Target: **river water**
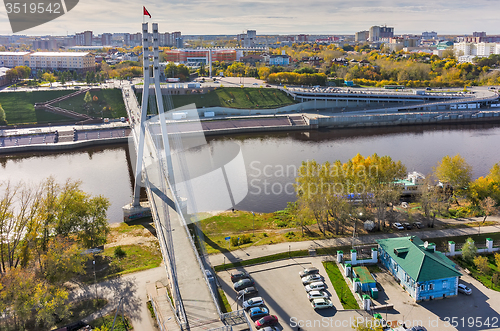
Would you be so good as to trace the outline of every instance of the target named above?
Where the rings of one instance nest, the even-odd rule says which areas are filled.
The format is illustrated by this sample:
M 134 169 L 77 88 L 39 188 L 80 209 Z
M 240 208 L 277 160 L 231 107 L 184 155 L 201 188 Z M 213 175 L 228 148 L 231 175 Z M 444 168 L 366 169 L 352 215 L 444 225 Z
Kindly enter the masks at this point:
M 223 137 L 212 137 L 208 139 L 206 148 L 213 152 L 222 150 L 230 144 L 236 143 L 240 146 L 245 165 L 248 182 L 248 195 L 236 205 L 236 209 L 249 210 L 256 212 L 270 212 L 286 207 L 286 203 L 295 199 L 292 185 L 298 168 L 303 160 L 313 160 L 320 162 L 340 160 L 344 162 L 359 153 L 365 156 L 375 153 L 379 155 L 389 155 L 395 160 L 401 160 L 409 171 L 418 171 L 424 174 L 430 173 L 432 169 L 443 156 L 460 153 L 473 168 L 473 178 L 486 175 L 493 164 L 500 161 L 500 125 L 461 125 L 344 129 L 321 131 L 234 135 Z M 83 149 L 65 153 L 4 156 L 0 157 L 0 180 L 39 182 L 49 176 L 54 176 L 60 183 L 69 178 L 81 180 L 83 190 L 92 194 L 101 194 L 110 199 L 111 205 L 108 215 L 110 222 L 118 222 L 122 220 L 121 207 L 131 201 L 132 191 L 132 180 L 127 144 L 108 147 Z M 195 165 L 200 162 L 203 148 L 196 148 L 186 154 L 187 161 Z

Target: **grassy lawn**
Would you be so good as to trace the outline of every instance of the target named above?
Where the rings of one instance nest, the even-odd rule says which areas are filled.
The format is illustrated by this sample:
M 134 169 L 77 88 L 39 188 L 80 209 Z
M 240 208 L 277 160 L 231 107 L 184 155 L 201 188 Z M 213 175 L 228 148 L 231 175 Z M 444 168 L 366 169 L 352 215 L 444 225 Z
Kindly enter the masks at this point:
M 500 269 L 496 266 L 495 261 L 494 254 L 481 254 L 482 256 L 487 257 L 488 261 L 488 265 L 490 269 L 488 273 L 484 274 L 479 271 L 476 267 L 474 263 L 471 261 L 464 260 L 461 256 L 456 256 L 452 258 L 463 268 L 467 268 L 471 273 L 474 278 L 479 281 L 485 286 L 491 289 L 496 291 L 500 291 L 500 281 L 495 285 L 492 281 L 492 276 L 496 273 L 500 273 Z
M 339 298 L 344 309 L 359 309 L 359 306 L 354 296 L 350 290 L 336 263 L 334 262 L 323 262 L 324 267 L 331 282 Z
M 219 304 L 221 308 L 223 313 L 231 312 L 232 310 L 232 309 L 223 290 L 220 288 L 218 288 L 219 297 Z
M 34 110 L 34 103 L 44 102 L 76 91 L 72 90 L 55 90 L 52 91 L 14 92 L 4 92 L 0 93 L 0 103 L 5 111 L 8 124 L 37 123 L 42 123 L 67 121 L 72 119 L 65 116 L 50 113 L 43 110 Z M 89 115 L 101 117 L 101 110 L 104 106 L 111 107 L 111 111 L 106 111 L 103 113 L 104 117 L 114 118 L 125 117 L 127 116 L 120 89 L 105 89 L 90 93 L 98 97 L 98 101 L 93 102 L 95 112 L 89 112 Z M 56 103 L 55 106 L 82 113 L 88 113 L 83 107 L 84 103 L 84 93 L 59 103 Z
M 102 330 L 111 330 L 115 314 L 114 311 L 113 313 L 99 318 L 91 322 L 90 325 L 94 328 L 99 328 Z M 123 318 L 123 323 L 122 320 L 122 314 L 119 313 L 116 319 L 116 322 L 114 327 L 114 331 L 128 331 L 133 329 L 132 325 L 126 315 Z
M 34 123 L 42 123 L 64 121 L 70 120 L 69 118 L 64 116 L 49 113 L 42 110 L 35 111 L 33 104 L 46 101 L 69 94 L 74 91 L 58 90 L 56 91 L 45 91 L 23 92 L 4 92 L 0 93 L 0 103 L 4 109 L 6 114 L 6 119 L 9 124 Z
M 486 244 L 486 238 L 490 238 L 493 239 L 495 246 L 500 240 L 500 231 L 495 233 L 486 233 L 471 235 L 449 237 L 429 238 L 428 241 L 436 244 L 436 249 L 443 252 L 448 251 L 448 241 L 453 241 L 458 244 L 459 243 L 466 243 L 467 238 L 471 237 L 476 244 Z
M 300 250 L 298 251 L 291 251 L 290 254 L 287 252 L 255 258 L 236 262 L 232 263 L 227 263 L 223 265 L 214 266 L 214 270 L 217 272 L 222 271 L 228 269 L 240 267 L 250 265 L 261 263 L 274 261 L 291 257 L 297 257 L 310 255 L 309 254 L 308 250 Z
M 70 316 L 57 323 L 57 327 L 59 328 L 71 323 L 78 321 L 98 311 L 102 308 L 107 304 L 107 300 L 103 299 L 88 299 L 86 300 L 80 301 L 71 305 L 70 312 Z
M 84 113 L 94 117 L 101 117 L 114 118 L 127 117 L 127 114 L 122 96 L 121 90 L 117 89 L 101 89 L 99 90 L 90 92 L 92 97 L 96 96 L 98 100 L 96 101 L 92 101 L 91 106 L 86 109 L 84 99 L 85 94 L 81 94 L 74 97 L 55 104 L 55 105 L 65 109 L 72 110 L 79 113 Z M 110 111 L 106 110 L 101 114 L 102 107 L 111 107 Z
M 222 87 L 204 94 L 173 95 L 172 100 L 175 108 L 195 103 L 197 108 L 210 107 L 224 107 L 240 109 L 267 109 L 276 108 L 293 104 L 296 102 L 282 91 L 275 89 L 244 88 L 234 87 Z M 142 94 L 138 93 L 139 104 L 141 102 Z M 166 96 L 164 96 L 164 104 L 166 104 Z M 157 102 L 155 100 L 151 102 Z
M 125 274 L 158 267 L 162 261 L 162 257 L 157 243 L 155 242 L 152 246 L 144 245 L 126 245 L 120 246 L 125 253 L 125 257 L 119 258 L 114 256 L 115 247 L 110 247 L 105 249 L 104 252 L 95 256 L 95 265 L 97 282 L 113 277 Z M 94 282 L 92 260 L 89 260 L 87 267 L 87 273 L 84 278 L 84 281 L 90 283 Z

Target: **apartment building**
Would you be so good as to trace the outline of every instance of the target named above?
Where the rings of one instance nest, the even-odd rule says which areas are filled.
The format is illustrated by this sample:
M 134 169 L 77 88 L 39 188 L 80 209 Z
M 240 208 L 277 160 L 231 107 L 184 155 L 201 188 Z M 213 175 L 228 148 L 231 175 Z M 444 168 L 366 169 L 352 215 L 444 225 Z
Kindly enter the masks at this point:
M 30 52 L 0 52 L 0 67 L 4 67 L 11 68 L 18 66 L 29 66 L 29 58 Z
M 91 71 L 95 70 L 95 55 L 87 52 L 37 52 L 29 54 L 29 67 L 35 71 L 40 69 L 49 70 L 74 70 L 82 72 Z

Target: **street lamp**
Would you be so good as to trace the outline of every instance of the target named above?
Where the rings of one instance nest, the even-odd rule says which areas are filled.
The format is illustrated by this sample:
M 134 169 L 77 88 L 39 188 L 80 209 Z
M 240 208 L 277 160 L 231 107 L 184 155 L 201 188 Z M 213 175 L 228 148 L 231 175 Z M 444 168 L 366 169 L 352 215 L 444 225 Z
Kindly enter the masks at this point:
M 93 269 L 95 285 L 95 292 L 96 302 L 98 298 L 97 297 L 97 286 L 96 277 L 95 264 L 95 260 L 93 260 Z
M 251 212 L 253 216 L 253 235 L 255 238 L 255 215 L 253 211 Z

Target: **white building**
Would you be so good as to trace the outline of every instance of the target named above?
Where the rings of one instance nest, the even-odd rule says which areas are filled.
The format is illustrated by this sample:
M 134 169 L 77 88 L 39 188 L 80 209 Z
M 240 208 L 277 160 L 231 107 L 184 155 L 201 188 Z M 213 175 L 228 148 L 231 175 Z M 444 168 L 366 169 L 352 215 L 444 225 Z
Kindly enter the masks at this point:
M 20 66 L 29 66 L 29 56 L 30 52 L 0 52 L 0 67 L 15 68 L 13 67 Z
M 94 70 L 95 66 L 95 58 L 94 54 L 85 52 L 36 52 L 29 55 L 29 67 L 33 70 L 43 69 L 48 70 L 68 70 L 87 71 Z

